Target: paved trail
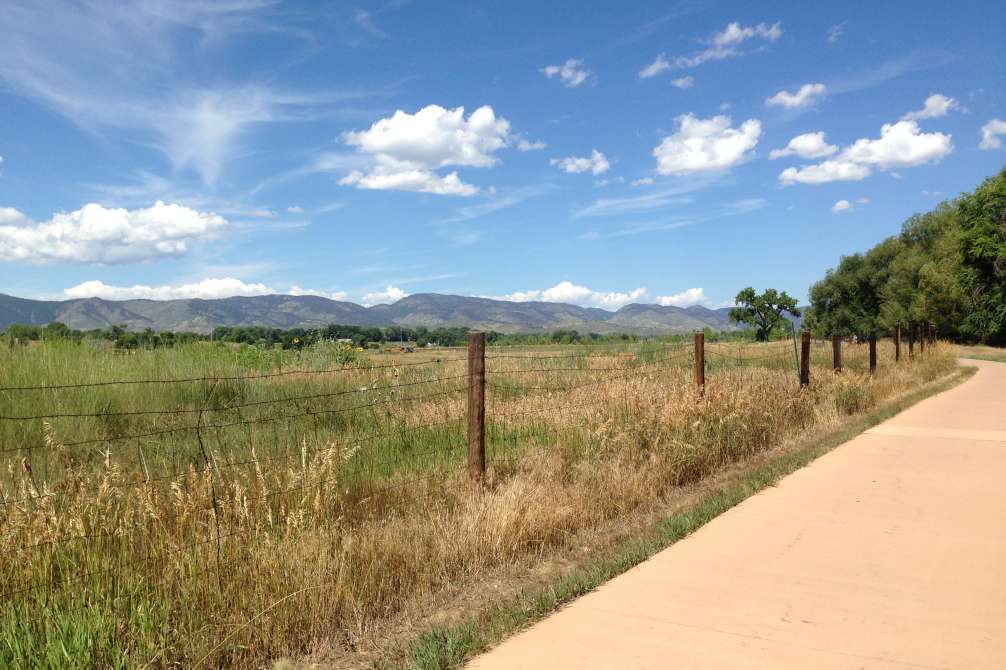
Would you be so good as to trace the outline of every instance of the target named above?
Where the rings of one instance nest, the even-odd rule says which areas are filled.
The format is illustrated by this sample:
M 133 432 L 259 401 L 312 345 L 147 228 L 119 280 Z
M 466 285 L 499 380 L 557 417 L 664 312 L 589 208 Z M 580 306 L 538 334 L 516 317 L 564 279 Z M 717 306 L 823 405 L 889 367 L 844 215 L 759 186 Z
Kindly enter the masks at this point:
M 980 370 L 968 383 L 922 402 L 856 438 L 715 519 L 700 530 L 471 663 L 471 670 L 584 669 L 910 669 L 950 668 L 1003 670 L 1006 666 L 1006 364 L 968 360 Z

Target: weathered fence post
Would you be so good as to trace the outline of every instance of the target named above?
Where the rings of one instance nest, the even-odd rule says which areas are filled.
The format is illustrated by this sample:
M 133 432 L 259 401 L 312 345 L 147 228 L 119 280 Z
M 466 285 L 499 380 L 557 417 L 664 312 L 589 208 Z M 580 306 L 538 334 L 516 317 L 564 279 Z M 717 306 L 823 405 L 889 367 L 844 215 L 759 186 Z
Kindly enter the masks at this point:
M 803 330 L 801 338 L 800 382 L 802 388 L 809 386 L 810 380 L 810 361 L 811 333 Z
M 871 334 L 869 337 L 869 357 L 870 373 L 871 375 L 875 373 L 877 365 L 877 338 L 875 334 Z
M 470 332 L 468 342 L 468 380 L 469 384 L 468 403 L 468 468 L 471 479 L 477 482 L 481 481 L 485 472 L 485 332 Z
M 840 373 L 842 370 L 842 338 L 836 335 L 832 337 L 833 359 L 833 368 L 835 373 Z
M 896 325 L 894 329 L 895 357 L 896 362 L 900 362 L 901 358 L 901 325 Z
M 908 327 L 909 356 L 909 359 L 914 359 L 914 355 L 915 333 L 914 325 L 910 323 Z
M 695 378 L 697 386 L 701 392 L 704 390 L 705 380 L 704 332 L 696 332 L 694 335 L 695 359 Z

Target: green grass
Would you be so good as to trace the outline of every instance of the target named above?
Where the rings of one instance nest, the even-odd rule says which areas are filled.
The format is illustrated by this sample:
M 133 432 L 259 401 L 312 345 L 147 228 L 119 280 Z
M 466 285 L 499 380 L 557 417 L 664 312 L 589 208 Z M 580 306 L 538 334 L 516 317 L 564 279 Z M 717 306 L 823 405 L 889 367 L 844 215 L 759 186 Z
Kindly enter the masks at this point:
M 957 348 L 960 357 L 965 358 L 998 362 L 1006 362 L 1006 348 L 981 345 L 958 345 Z
M 454 670 L 478 654 L 554 612 L 561 606 L 595 589 L 603 583 L 623 573 L 695 531 L 724 512 L 850 439 L 924 399 L 958 385 L 974 374 L 976 368 L 966 366 L 951 376 L 882 406 L 802 445 L 796 450 L 777 456 L 749 470 L 708 494 L 685 510 L 663 519 L 645 535 L 627 540 L 603 558 L 594 560 L 543 588 L 521 593 L 513 599 L 491 605 L 477 614 L 458 624 L 434 628 L 421 635 L 408 652 L 408 661 L 394 666 L 398 670 Z

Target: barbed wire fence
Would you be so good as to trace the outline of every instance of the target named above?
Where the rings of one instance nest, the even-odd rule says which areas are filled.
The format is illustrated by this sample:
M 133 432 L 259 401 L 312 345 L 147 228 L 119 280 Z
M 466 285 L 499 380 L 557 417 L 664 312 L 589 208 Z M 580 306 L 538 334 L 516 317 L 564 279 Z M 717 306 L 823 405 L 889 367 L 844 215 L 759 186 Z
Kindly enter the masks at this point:
M 601 390 L 626 380 L 694 367 L 696 392 L 703 394 L 711 367 L 753 366 L 792 370 L 795 343 L 784 341 L 754 345 L 707 341 L 697 332 L 693 343 L 645 344 L 635 350 L 543 353 L 486 353 L 485 333 L 472 332 L 466 355 L 423 361 L 230 375 L 0 386 L 0 425 L 16 443 L 0 443 L 0 457 L 20 460 L 0 486 L 0 540 L 14 553 L 5 560 L 0 600 L 13 610 L 25 633 L 45 622 L 49 605 L 70 600 L 131 603 L 118 576 L 125 569 L 149 591 L 177 593 L 177 582 L 213 572 L 218 589 L 225 590 L 229 566 L 252 559 L 255 543 L 270 533 L 267 522 L 312 499 L 333 518 L 377 519 L 412 495 L 418 500 L 468 479 L 474 492 L 484 485 L 489 468 L 505 468 L 521 458 L 522 429 L 537 416 L 612 404 Z M 188 386 L 188 406 L 82 411 L 78 400 L 61 407 L 61 397 L 104 389 L 132 389 L 144 386 Z M 233 387 L 314 377 L 349 387 L 248 400 Z M 832 349 L 834 371 L 842 371 L 842 338 L 813 341 L 809 332 L 801 334 L 795 367 L 800 387 L 809 387 L 812 350 Z M 159 496 L 175 496 L 187 516 L 164 538 L 164 522 L 128 507 Z M 933 342 L 935 335 L 909 333 L 909 357 Z M 8 412 L 11 398 L 29 396 L 31 412 Z M 877 367 L 876 337 L 869 339 L 871 375 Z M 894 331 L 895 359 L 901 360 L 901 331 Z M 67 440 L 63 436 L 83 426 L 84 438 Z M 103 477 L 90 477 L 96 464 Z M 388 374 L 394 383 L 374 376 Z

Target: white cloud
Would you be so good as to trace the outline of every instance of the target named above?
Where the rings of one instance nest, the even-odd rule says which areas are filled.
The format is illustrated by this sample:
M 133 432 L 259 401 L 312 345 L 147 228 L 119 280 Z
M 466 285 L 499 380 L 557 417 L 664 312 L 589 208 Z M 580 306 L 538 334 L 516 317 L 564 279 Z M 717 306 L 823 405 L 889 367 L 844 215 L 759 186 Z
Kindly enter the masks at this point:
M 643 177 L 641 178 L 635 179 L 631 181 L 631 186 L 638 186 L 651 185 L 654 183 L 654 179 L 651 177 Z
M 782 171 L 779 176 L 779 180 L 785 185 L 791 185 L 795 183 L 810 184 L 819 184 L 837 181 L 858 181 L 870 176 L 871 170 L 867 166 L 843 160 L 829 160 L 818 164 L 805 166 L 801 168 L 789 167 Z
M 399 109 L 392 117 L 378 120 L 368 130 L 348 132 L 343 135 L 344 142 L 373 158 L 374 164 L 367 173 L 355 170 L 340 180 L 340 184 L 378 190 L 401 190 L 454 195 L 474 195 L 479 188 L 461 181 L 456 172 L 441 177 L 435 170 L 449 166 L 490 167 L 500 162 L 494 153 L 508 145 L 510 124 L 506 119 L 497 116 L 490 106 L 479 107 L 465 119 L 463 106 L 448 110 L 436 105 L 430 105 L 411 115 Z
M 803 85 L 794 93 L 790 93 L 784 90 L 780 91 L 766 100 L 766 105 L 771 106 L 780 106 L 789 109 L 795 109 L 808 106 L 817 102 L 826 95 L 827 90 L 825 85 L 821 83 L 809 83 Z
M 852 204 L 847 199 L 841 199 L 832 206 L 831 211 L 836 214 L 851 211 L 853 208 Z
M 860 197 L 855 200 L 859 204 L 866 204 L 870 203 L 870 199 L 867 197 Z
M 739 56 L 744 54 L 739 48 L 746 41 L 756 38 L 771 42 L 777 41 L 783 34 L 779 23 L 771 24 L 761 23 L 754 26 L 743 26 L 736 22 L 732 22 L 721 32 L 715 34 L 706 42 L 708 46 L 705 50 L 690 56 L 679 56 L 670 63 L 671 68 L 678 69 L 695 67 L 709 61 L 718 60 Z
M 363 305 L 368 306 L 379 304 L 387 304 L 396 302 L 408 296 L 408 293 L 399 288 L 390 285 L 383 291 L 368 293 L 363 296 Z
M 981 130 L 982 138 L 979 147 L 984 150 L 989 150 L 1002 148 L 1003 144 L 1000 135 L 1006 135 L 1006 121 L 995 118 L 984 124 Z
M 842 155 L 848 160 L 865 165 L 875 165 L 882 169 L 917 166 L 924 163 L 938 161 L 953 151 L 951 136 L 936 132 L 923 134 L 915 121 L 900 121 L 893 124 L 883 124 L 880 139 L 860 139 L 844 150 Z
M 807 159 L 821 158 L 832 155 L 838 151 L 838 146 L 827 144 L 823 130 L 818 132 L 801 134 L 791 139 L 784 149 L 774 149 L 769 154 L 769 159 L 775 159 L 786 156 L 795 155 Z
M 833 44 L 838 42 L 844 34 L 844 31 L 846 23 L 842 22 L 841 24 L 837 24 L 830 27 L 827 32 L 827 41 Z
M 755 26 L 743 26 L 737 22 L 732 22 L 720 33 L 713 36 L 712 43 L 716 46 L 734 46 L 754 37 L 759 37 L 769 41 L 777 41 L 782 35 L 780 23 L 770 24 L 761 23 Z
M 164 285 L 158 286 L 136 285 L 130 287 L 109 285 L 97 280 L 90 280 L 63 290 L 63 295 L 69 299 L 90 298 L 94 297 L 112 300 L 146 299 L 151 300 L 201 299 L 214 299 L 238 296 L 253 296 L 282 294 L 296 296 L 310 295 L 323 297 L 335 300 L 346 300 L 346 292 L 328 292 L 294 286 L 284 293 L 262 283 L 248 283 L 232 277 L 221 278 L 206 278 L 198 282 L 178 285 Z
M 694 85 L 695 80 L 693 76 L 686 76 L 678 78 L 671 81 L 671 85 L 682 90 L 690 88 Z
M 540 140 L 536 140 L 532 141 L 525 138 L 520 138 L 517 143 L 517 149 L 522 152 L 525 152 L 541 150 L 547 148 L 547 144 Z
M 550 79 L 558 77 L 566 87 L 572 88 L 577 87 L 586 82 L 591 75 L 591 72 L 585 68 L 583 62 L 579 60 L 571 58 L 561 65 L 551 65 L 544 67 L 541 71 Z
M 705 294 L 703 288 L 690 288 L 675 294 L 664 296 L 658 296 L 656 299 L 657 304 L 664 306 L 686 307 L 700 304 L 705 305 L 710 303 L 709 299 Z
M 948 97 L 941 94 L 932 94 L 925 101 L 922 109 L 905 114 L 901 120 L 916 120 L 942 117 L 947 115 L 950 110 L 960 110 L 960 104 L 953 98 Z
M 300 206 L 294 205 L 286 208 L 286 212 L 294 214 L 299 214 L 304 213 L 305 210 Z
M 326 298 L 337 301 L 343 301 L 347 300 L 348 294 L 344 291 L 330 292 L 307 288 L 302 288 L 294 284 L 289 290 L 287 294 L 294 296 L 317 296 Z
M 738 130 L 730 127 L 731 120 L 729 116 L 721 115 L 706 119 L 700 119 L 689 113 L 678 117 L 679 130 L 665 139 L 652 151 L 657 160 L 657 171 L 663 175 L 679 175 L 710 170 L 725 169 L 742 162 L 750 156 L 748 152 L 756 146 L 761 133 L 761 125 L 758 120 L 750 119 L 744 122 Z
M 883 124 L 879 139 L 860 139 L 844 149 L 836 158 L 814 165 L 805 166 L 800 168 L 790 167 L 780 173 L 779 179 L 785 186 L 795 183 L 818 184 L 836 181 L 857 181 L 870 176 L 872 166 L 886 171 L 892 168 L 910 167 L 929 162 L 937 162 L 953 151 L 951 136 L 940 133 L 922 133 L 916 121 L 900 121 L 893 124 Z
M 603 153 L 593 148 L 590 157 L 568 157 L 560 159 L 551 159 L 549 164 L 558 166 L 567 173 L 581 173 L 589 171 L 595 175 L 599 175 L 609 170 L 610 166 L 609 162 Z
M 655 61 L 641 70 L 638 74 L 639 78 L 642 79 L 651 78 L 667 70 L 671 69 L 671 65 L 666 58 L 665 54 L 661 53 L 656 57 Z
M 370 12 L 361 9 L 357 9 L 354 16 L 354 21 L 357 26 L 372 37 L 382 39 L 387 37 L 387 34 L 376 25 Z
M 186 253 L 190 241 L 217 237 L 230 227 L 225 219 L 213 213 L 202 213 L 181 205 L 158 202 L 149 208 L 133 210 L 106 208 L 93 202 L 71 213 L 56 213 L 46 222 L 33 222 L 15 209 L 6 208 L 0 212 L 0 222 L 11 225 L 0 225 L 0 260 L 33 263 L 84 263 L 117 264 L 180 256 Z
M 598 307 L 606 309 L 617 309 L 627 304 L 643 300 L 646 295 L 646 288 L 637 288 L 627 292 L 598 292 L 583 286 L 576 285 L 569 281 L 562 281 L 548 289 L 517 292 L 501 297 L 500 299 L 516 302 L 523 302 L 536 301 L 574 304 L 589 307 Z
M 62 294 L 71 299 L 96 297 L 111 300 L 145 299 L 154 300 L 194 299 L 211 299 L 235 296 L 250 296 L 276 294 L 273 289 L 261 283 L 246 283 L 238 279 L 228 278 L 209 278 L 193 283 L 173 286 L 169 285 L 155 286 L 138 285 L 127 287 L 109 285 L 97 280 L 87 281 L 64 290 Z
M 479 189 L 473 185 L 462 182 L 456 172 L 441 176 L 429 170 L 395 170 L 384 167 L 376 167 L 366 174 L 354 171 L 337 182 L 342 185 L 353 185 L 360 189 L 379 190 L 394 190 L 420 192 L 442 195 L 472 196 L 478 193 Z

